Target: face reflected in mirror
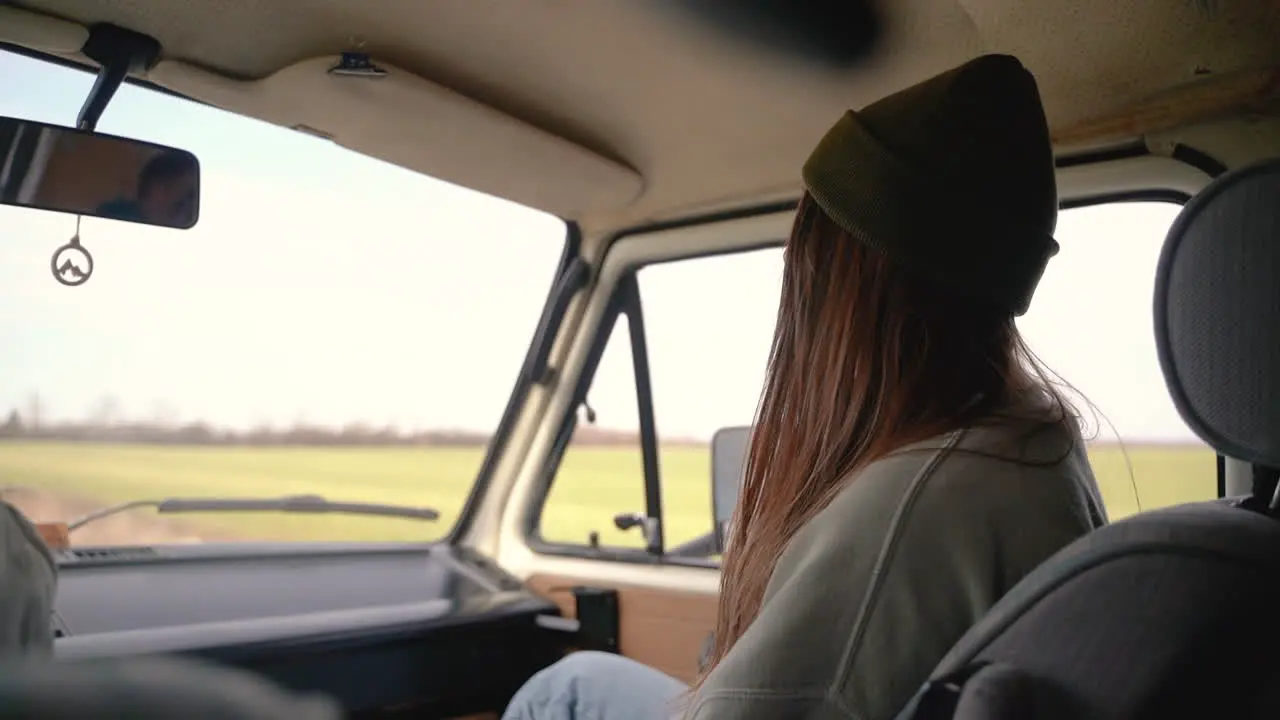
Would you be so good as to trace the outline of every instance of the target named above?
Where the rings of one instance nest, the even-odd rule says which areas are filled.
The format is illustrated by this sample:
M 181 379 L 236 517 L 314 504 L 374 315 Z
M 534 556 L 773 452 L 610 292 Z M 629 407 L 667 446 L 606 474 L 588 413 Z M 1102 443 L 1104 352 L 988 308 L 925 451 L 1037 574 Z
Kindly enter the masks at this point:
M 189 152 L 135 140 L 13 118 L 0 118 L 0 204 L 41 209 L 186 230 L 198 221 L 200 177 L 199 161 Z
M 197 202 L 198 176 L 190 155 L 176 151 L 158 151 L 139 171 L 133 199 L 123 197 L 114 199 L 97 208 L 101 216 L 126 221 L 180 228 L 192 226 Z

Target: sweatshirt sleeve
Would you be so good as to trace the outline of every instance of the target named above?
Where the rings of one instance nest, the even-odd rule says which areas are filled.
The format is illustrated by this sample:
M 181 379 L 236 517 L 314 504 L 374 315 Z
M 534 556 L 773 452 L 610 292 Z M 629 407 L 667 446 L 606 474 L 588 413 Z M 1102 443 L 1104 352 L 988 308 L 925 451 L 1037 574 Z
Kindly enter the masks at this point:
M 695 720 L 750 720 L 757 718 L 842 718 L 854 720 L 889 720 L 900 710 L 949 649 L 1015 581 L 1049 555 L 1091 529 L 1068 477 L 1024 477 L 1018 466 L 984 458 L 952 459 L 940 472 L 946 451 L 919 459 L 901 458 L 884 463 L 878 472 L 860 476 L 794 538 L 775 569 L 759 615 L 722 663 L 713 670 L 689 708 Z
M 50 656 L 53 651 L 52 615 L 57 583 L 57 567 L 53 556 L 34 526 L 16 507 L 0 499 L 0 587 L 3 591 L 0 595 L 0 656 Z

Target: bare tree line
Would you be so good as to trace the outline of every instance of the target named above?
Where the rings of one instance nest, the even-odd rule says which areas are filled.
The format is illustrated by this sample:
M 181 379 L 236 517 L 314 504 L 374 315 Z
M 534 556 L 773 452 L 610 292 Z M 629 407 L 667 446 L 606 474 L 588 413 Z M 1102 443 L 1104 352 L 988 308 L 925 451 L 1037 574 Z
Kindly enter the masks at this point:
M 308 446 L 402 446 L 483 447 L 489 443 L 491 434 L 457 429 L 438 429 L 405 431 L 389 425 L 381 426 L 356 422 L 337 428 L 299 422 L 285 428 L 264 425 L 247 429 L 225 428 L 202 421 L 179 421 L 175 410 L 164 404 L 157 404 L 149 421 L 121 419 L 120 404 L 112 397 L 103 397 L 82 421 L 48 420 L 45 404 L 37 394 L 32 394 L 22 408 L 11 408 L 0 427 L 0 440 L 34 440 L 175 445 Z M 574 436 L 574 443 L 606 446 L 639 444 L 638 433 L 579 425 Z M 677 440 L 678 444 L 703 443 Z
M 48 420 L 46 406 L 38 394 L 31 394 L 21 408 L 12 408 L 0 423 L 0 441 L 26 440 L 171 445 L 245 446 L 387 446 L 486 447 L 491 439 L 490 433 L 446 428 L 406 431 L 390 425 L 377 426 L 358 422 L 335 428 L 298 421 L 287 427 L 261 426 L 245 429 L 220 427 L 204 421 L 180 421 L 177 410 L 165 403 L 155 403 L 149 420 L 123 420 L 119 402 L 110 396 L 101 398 L 81 421 Z M 574 445 L 603 446 L 636 446 L 640 444 L 637 431 L 601 428 L 580 421 L 573 438 Z M 1131 449 L 1146 447 L 1204 447 L 1199 442 L 1187 440 L 1129 440 L 1124 445 Z M 708 441 L 663 435 L 661 439 L 663 446 L 707 447 Z M 1120 447 L 1113 438 L 1094 437 L 1087 440 L 1091 447 Z

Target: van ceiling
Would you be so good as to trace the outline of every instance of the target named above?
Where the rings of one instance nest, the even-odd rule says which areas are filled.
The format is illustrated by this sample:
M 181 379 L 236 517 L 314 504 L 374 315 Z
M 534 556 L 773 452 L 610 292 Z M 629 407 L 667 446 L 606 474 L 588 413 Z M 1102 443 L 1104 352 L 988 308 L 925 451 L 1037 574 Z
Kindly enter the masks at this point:
M 299 62 L 335 55 L 358 45 L 382 63 L 477 101 L 576 149 L 583 156 L 511 152 L 509 163 L 487 160 L 453 139 L 474 136 L 486 125 L 439 114 L 457 127 L 431 126 L 422 115 L 428 105 L 378 105 L 379 123 L 348 127 L 337 139 L 344 144 L 394 163 L 571 217 L 598 231 L 799 191 L 799 165 L 818 138 L 840 114 L 987 51 L 1016 54 L 1038 78 L 1051 124 L 1061 138 L 1084 122 L 1122 111 L 1169 88 L 1280 67 L 1280 5 L 1273 0 L 1177 0 L 1170 2 L 1102 0 L 885 0 L 885 34 L 871 60 L 852 71 L 823 70 L 754 51 L 639 0 L 380 0 L 371 3 L 346 0 L 22 0 L 17 6 L 79 23 L 109 22 L 157 37 L 173 70 L 158 66 L 150 79 L 242 114 L 283 122 L 269 95 L 287 97 L 284 82 L 259 84 L 257 93 L 228 92 L 230 80 L 261 80 Z M 352 109 L 349 102 L 315 103 L 302 124 L 321 129 Z M 535 193 L 539 185 L 563 189 L 558 193 Z

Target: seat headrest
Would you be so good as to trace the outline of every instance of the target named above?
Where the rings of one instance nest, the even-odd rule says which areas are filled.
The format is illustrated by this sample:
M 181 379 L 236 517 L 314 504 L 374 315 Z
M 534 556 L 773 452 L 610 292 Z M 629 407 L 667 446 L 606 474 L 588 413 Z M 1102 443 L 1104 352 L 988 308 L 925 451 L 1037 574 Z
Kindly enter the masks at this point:
M 1169 231 L 1158 266 L 1154 294 L 1155 335 L 1160 364 L 1171 396 L 1182 418 L 1198 436 L 1222 454 L 1259 465 L 1280 468 L 1280 158 L 1227 173 L 1214 181 L 1187 204 Z

